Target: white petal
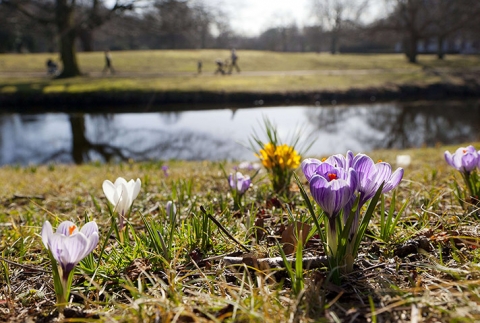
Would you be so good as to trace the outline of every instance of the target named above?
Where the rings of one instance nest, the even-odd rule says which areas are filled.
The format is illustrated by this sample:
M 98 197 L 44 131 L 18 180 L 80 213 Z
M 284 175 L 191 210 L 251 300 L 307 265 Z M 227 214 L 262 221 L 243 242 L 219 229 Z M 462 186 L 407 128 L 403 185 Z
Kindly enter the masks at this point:
M 85 250 L 84 257 L 85 257 L 89 254 L 95 249 L 98 244 L 99 240 L 99 236 L 97 232 L 93 232 L 89 238 L 88 239 L 88 246 Z
M 61 259 L 63 264 L 78 264 L 86 255 L 86 250 L 88 250 L 89 242 L 83 233 L 78 233 L 63 239 L 63 243 L 65 251 L 62 255 Z
M 117 212 L 123 216 L 127 213 L 132 203 L 130 199 L 128 194 L 128 190 L 126 185 L 122 183 L 121 186 L 121 196 L 116 206 L 116 208 Z
M 53 229 L 49 221 L 45 221 L 45 222 L 42 227 L 41 233 L 42 241 L 46 248 L 49 249 L 49 241 L 51 238 L 53 234 Z
M 96 232 L 98 235 L 98 227 L 95 221 L 90 221 L 83 226 L 80 231 L 82 233 L 88 238 L 94 233 Z
M 118 200 L 118 197 L 117 199 L 115 198 L 116 188 L 114 184 L 110 181 L 109 180 L 105 180 L 102 185 L 103 191 L 107 199 L 111 204 L 116 205 Z
M 132 193 L 130 195 L 132 203 L 133 203 L 133 200 L 135 200 L 139 193 L 141 188 L 141 182 L 139 178 L 135 181 Z
M 118 177 L 115 181 L 114 185 L 118 187 L 122 185 L 120 184 L 124 184 L 127 185 L 127 181 L 123 178 L 122 177 Z
M 51 252 L 54 258 L 58 263 L 62 264 L 62 257 L 65 252 L 64 249 L 63 241 L 66 237 L 65 236 L 60 234 L 54 233 L 49 239 L 49 244 L 48 248 Z

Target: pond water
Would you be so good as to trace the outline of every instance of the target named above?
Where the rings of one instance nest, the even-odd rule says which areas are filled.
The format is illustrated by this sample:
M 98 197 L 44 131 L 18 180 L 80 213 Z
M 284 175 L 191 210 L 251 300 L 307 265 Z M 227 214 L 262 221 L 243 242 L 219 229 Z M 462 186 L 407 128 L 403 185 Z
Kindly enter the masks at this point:
M 478 101 L 464 102 L 448 102 L 435 102 L 384 103 L 380 104 L 342 106 L 301 106 L 193 111 L 173 113 L 83 114 L 72 115 L 51 113 L 34 115 L 0 114 L 0 165 L 13 164 L 38 164 L 54 162 L 64 163 L 129 159 L 140 160 L 164 160 L 175 159 L 198 160 L 255 160 L 254 156 L 249 147 L 248 141 L 254 131 L 263 135 L 262 119 L 266 117 L 277 125 L 281 138 L 287 138 L 300 129 L 315 142 L 309 152 L 308 156 L 323 156 L 336 153 L 344 153 L 349 149 L 355 152 L 366 152 L 380 148 L 405 148 L 439 144 L 455 144 L 467 141 L 479 140 L 480 108 Z

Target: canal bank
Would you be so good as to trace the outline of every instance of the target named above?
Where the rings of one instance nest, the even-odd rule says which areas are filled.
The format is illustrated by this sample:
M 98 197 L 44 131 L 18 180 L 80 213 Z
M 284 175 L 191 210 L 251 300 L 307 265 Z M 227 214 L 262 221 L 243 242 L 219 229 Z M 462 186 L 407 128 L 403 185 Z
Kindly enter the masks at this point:
M 480 83 L 474 80 L 472 82 L 454 83 L 437 83 L 422 85 L 406 85 L 388 84 L 379 87 L 351 88 L 344 90 L 293 91 L 263 92 L 191 91 L 105 91 L 97 90 L 79 93 L 65 92 L 42 93 L 41 91 L 21 91 L 0 93 L 0 112 L 5 113 L 13 112 L 18 113 L 66 112 L 99 113 L 140 112 L 173 111 L 216 109 L 238 107 L 293 105 L 328 105 L 396 101 L 437 100 L 456 100 L 480 98 Z

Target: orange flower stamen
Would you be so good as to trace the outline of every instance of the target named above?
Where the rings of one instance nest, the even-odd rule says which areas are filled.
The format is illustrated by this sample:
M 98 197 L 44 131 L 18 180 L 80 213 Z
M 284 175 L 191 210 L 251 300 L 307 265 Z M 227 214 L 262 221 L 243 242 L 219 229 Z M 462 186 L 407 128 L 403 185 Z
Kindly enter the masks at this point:
M 75 230 L 77 227 L 74 225 L 73 225 L 69 227 L 69 235 L 72 235 Z

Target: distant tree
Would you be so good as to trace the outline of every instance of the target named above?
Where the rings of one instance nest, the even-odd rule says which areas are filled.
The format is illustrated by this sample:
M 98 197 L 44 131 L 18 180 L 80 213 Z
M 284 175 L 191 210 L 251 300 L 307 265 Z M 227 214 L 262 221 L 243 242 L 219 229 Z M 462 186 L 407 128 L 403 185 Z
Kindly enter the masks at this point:
M 268 29 L 261 33 L 257 38 L 257 44 L 256 49 L 266 50 L 287 52 L 298 51 L 305 51 L 306 47 L 306 39 L 303 33 L 303 29 L 301 29 L 294 23 L 289 24 L 291 25 L 280 26 Z
M 416 63 L 417 60 L 418 50 L 417 46 L 419 41 L 428 37 L 428 33 L 431 32 L 432 20 L 433 16 L 429 14 L 429 10 L 431 7 L 434 0 L 385 0 L 388 8 L 392 8 L 386 17 L 380 20 L 375 24 L 375 28 L 383 31 L 387 30 L 392 31 L 401 36 L 404 52 L 409 62 Z
M 324 43 L 325 43 L 325 34 L 322 27 L 319 25 L 315 25 L 313 26 L 308 26 L 303 28 L 303 32 L 305 40 L 306 48 L 304 48 L 308 51 L 314 51 L 318 53 L 319 53 L 326 47 Z
M 385 0 L 387 7 L 391 9 L 384 18 L 380 20 L 375 24 L 375 28 L 382 30 L 390 30 L 401 36 L 403 40 L 403 46 L 405 54 L 410 63 L 417 63 L 418 48 L 418 44 L 421 39 L 427 41 L 433 38 L 437 38 L 437 54 L 440 59 L 444 57 L 444 43 L 447 37 L 463 29 L 473 20 L 477 20 L 477 17 L 480 12 L 480 1 L 475 0 Z
M 333 55 L 339 52 L 340 42 L 345 26 L 345 22 L 358 23 L 362 15 L 368 6 L 370 0 L 311 0 L 312 9 L 322 28 L 330 33 L 330 51 Z
M 431 26 L 432 34 L 437 40 L 437 56 L 440 60 L 444 58 L 444 48 L 445 40 L 451 35 L 460 31 L 465 31 L 476 21 L 478 21 L 478 16 L 480 13 L 480 1 L 476 0 L 458 0 L 454 1 L 448 0 L 436 0 L 433 7 L 431 7 L 429 12 L 432 16 L 432 28 Z
M 6 6 L 2 6 L 0 12 L 0 52 L 23 52 L 25 51 L 32 52 L 40 50 L 47 51 L 51 51 L 54 47 L 52 44 L 54 39 L 51 26 L 40 24 L 30 19 L 12 8 Z
M 169 48 L 176 49 L 179 45 L 180 39 L 186 35 L 194 26 L 193 13 L 191 9 L 188 5 L 188 1 L 182 0 L 157 0 L 154 6 L 158 10 L 159 26 L 162 33 L 168 38 Z
M 58 37 L 60 56 L 62 62 L 63 68 L 58 78 L 64 78 L 82 75 L 77 61 L 75 44 L 78 34 L 79 26 L 89 20 L 96 21 L 98 17 L 96 15 L 99 4 L 98 0 L 92 0 L 92 12 L 83 20 L 78 21 L 75 13 L 78 9 L 78 4 L 76 0 L 2 0 L 0 5 L 6 5 L 19 11 L 26 16 L 43 24 L 55 24 Z M 116 1 L 110 12 L 114 12 L 133 9 L 134 0 Z
M 225 15 L 219 7 L 212 6 L 210 2 L 205 0 L 155 0 L 152 9 L 147 11 L 144 16 L 150 23 L 145 30 L 146 34 L 155 31 L 158 37 L 163 42 L 158 46 L 161 48 L 207 48 L 213 39 L 212 30 L 215 29 L 218 33 L 222 33 L 223 19 Z

